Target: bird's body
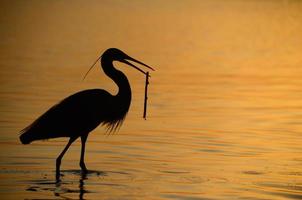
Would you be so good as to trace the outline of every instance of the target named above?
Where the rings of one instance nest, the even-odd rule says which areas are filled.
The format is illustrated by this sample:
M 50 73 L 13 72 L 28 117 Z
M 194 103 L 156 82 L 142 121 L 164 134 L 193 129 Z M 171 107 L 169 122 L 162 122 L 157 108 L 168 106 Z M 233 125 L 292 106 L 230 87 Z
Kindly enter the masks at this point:
M 30 125 L 21 131 L 20 140 L 24 145 L 36 140 L 47 139 L 61 137 L 68 137 L 70 138 L 69 142 L 63 151 L 57 159 L 57 178 L 58 180 L 61 160 L 63 156 L 73 141 L 80 137 L 82 140 L 82 148 L 80 165 L 84 171 L 87 170 L 84 161 L 85 144 L 88 134 L 100 124 L 106 126 L 109 131 L 115 131 L 122 123 L 129 109 L 131 101 L 131 88 L 127 78 L 122 72 L 114 68 L 112 62 L 116 60 L 127 63 L 141 71 L 140 69 L 122 59 L 127 59 L 146 65 L 128 56 L 119 50 L 117 49 L 109 49 L 102 55 L 101 64 L 105 74 L 111 78 L 117 85 L 119 89 L 117 94 L 113 95 L 104 90 L 98 89 L 93 89 L 81 91 L 66 98 L 52 107 Z
M 90 132 L 100 124 L 106 125 L 109 131 L 113 130 L 119 126 L 127 113 L 128 109 L 130 105 L 130 101 L 126 103 L 121 101 L 106 91 L 98 89 L 93 89 L 89 90 L 85 90 L 71 95 L 52 107 L 29 126 L 22 131 L 21 142 L 27 144 L 35 140 L 46 139 L 61 137 L 78 137 L 85 133 Z M 118 103 L 123 103 L 123 105 Z

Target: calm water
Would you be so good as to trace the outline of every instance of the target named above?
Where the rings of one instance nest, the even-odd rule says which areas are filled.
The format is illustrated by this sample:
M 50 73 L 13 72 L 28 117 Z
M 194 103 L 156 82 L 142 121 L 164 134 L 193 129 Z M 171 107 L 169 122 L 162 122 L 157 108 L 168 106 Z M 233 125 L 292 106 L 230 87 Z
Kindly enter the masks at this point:
M 237 199 L 302 199 L 302 193 L 302 28 L 302 3 L 298 1 L 237 1 L 38 1 L 1 1 L 0 12 L 0 68 L 0 193 L 2 199 L 175 199 L 194 200 Z M 96 67 L 84 82 L 82 78 L 96 57 L 109 47 L 117 47 L 156 69 L 150 76 L 148 119 L 143 120 L 144 77 L 138 72 L 120 63 L 115 63 L 128 77 L 132 85 L 133 99 L 128 116 L 119 132 L 108 137 L 101 126 L 90 134 L 87 144 L 86 165 L 92 171 L 84 178 L 79 171 L 80 141 L 75 142 L 64 157 L 62 165 L 62 183 L 55 184 L 54 177 L 55 159 L 65 146 L 67 138 L 36 142 L 26 146 L 20 144 L 17 133 L 59 100 L 75 92 L 90 88 L 103 88 L 115 94 L 117 87 Z

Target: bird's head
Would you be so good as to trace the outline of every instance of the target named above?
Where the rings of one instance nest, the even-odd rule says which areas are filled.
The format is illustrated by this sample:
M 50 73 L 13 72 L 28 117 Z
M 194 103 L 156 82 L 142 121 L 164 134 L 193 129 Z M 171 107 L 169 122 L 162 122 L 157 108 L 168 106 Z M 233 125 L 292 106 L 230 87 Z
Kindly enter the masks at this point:
M 122 51 L 116 48 L 110 48 L 106 50 L 102 55 L 102 57 L 105 57 L 113 60 L 120 61 L 124 60 L 124 59 L 129 56 Z
M 145 74 L 147 73 L 145 72 L 136 66 L 129 62 L 130 61 L 132 61 L 139 64 L 144 66 L 154 71 L 154 69 L 147 65 L 127 55 L 127 54 L 120 50 L 116 48 L 109 48 L 103 53 L 102 57 L 106 57 L 114 61 L 114 60 L 125 63 L 126 64 L 131 66 L 141 72 Z
M 133 64 L 128 61 L 131 61 L 137 63 L 146 67 L 154 71 L 155 70 L 151 67 L 127 55 L 127 54 L 120 50 L 116 48 L 109 48 L 103 53 L 101 57 L 98 58 L 88 71 L 84 77 L 84 78 L 86 77 L 88 73 L 98 61 L 100 58 L 112 60 L 110 61 L 118 61 L 126 64 L 136 69 L 144 74 L 146 74 L 147 73 Z

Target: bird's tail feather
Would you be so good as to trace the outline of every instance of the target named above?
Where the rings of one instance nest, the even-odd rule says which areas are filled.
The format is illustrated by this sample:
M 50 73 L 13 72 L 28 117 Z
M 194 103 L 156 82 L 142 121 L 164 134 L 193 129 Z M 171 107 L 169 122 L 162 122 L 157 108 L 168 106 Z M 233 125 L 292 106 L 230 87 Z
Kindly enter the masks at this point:
M 44 138 L 41 138 L 39 134 L 38 135 L 36 130 L 32 129 L 31 125 L 29 126 L 24 129 L 20 131 L 20 135 L 21 134 L 19 138 L 23 145 L 24 144 L 29 144 L 33 141 L 42 139 Z
M 21 142 L 23 143 L 21 144 L 28 144 L 32 142 L 33 141 L 32 134 L 31 136 L 30 132 L 26 132 L 24 133 L 19 137 Z

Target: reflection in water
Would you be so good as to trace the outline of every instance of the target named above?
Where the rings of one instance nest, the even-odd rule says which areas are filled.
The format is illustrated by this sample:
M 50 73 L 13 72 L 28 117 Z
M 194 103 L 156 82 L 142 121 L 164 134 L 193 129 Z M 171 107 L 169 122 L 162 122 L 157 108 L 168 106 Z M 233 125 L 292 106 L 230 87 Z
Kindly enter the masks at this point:
M 77 193 L 79 194 L 79 198 L 80 200 L 84 199 L 84 194 L 89 192 L 85 190 L 85 181 L 87 178 L 87 173 L 81 173 L 81 175 L 79 181 L 79 189 L 77 190 L 67 189 L 66 186 L 64 187 L 61 185 L 65 184 L 61 181 L 57 181 L 56 183 L 56 187 L 54 191 L 54 195 L 57 196 L 59 196 L 65 198 L 64 195 L 64 193 Z
M 66 196 L 70 195 L 78 194 L 78 199 L 85 199 L 84 196 L 87 193 L 91 193 L 92 191 L 87 190 L 85 187 L 85 182 L 89 180 L 87 179 L 90 177 L 95 177 L 106 176 L 106 173 L 98 171 L 94 171 L 88 170 L 88 172 L 84 173 L 80 170 L 61 170 L 65 177 L 66 176 L 75 175 L 75 179 L 78 179 L 78 188 L 75 188 L 76 185 L 74 181 L 70 181 L 61 180 L 53 182 L 46 179 L 42 180 L 34 181 L 31 182 L 31 186 L 30 186 L 25 190 L 33 192 L 49 191 L 53 192 L 54 196 L 60 197 L 64 199 L 68 199 L 70 198 Z

